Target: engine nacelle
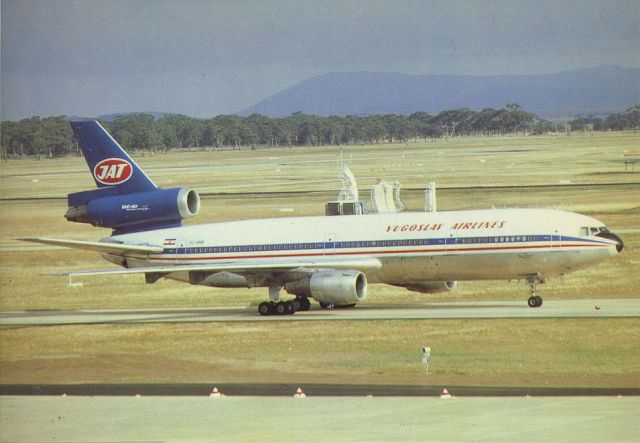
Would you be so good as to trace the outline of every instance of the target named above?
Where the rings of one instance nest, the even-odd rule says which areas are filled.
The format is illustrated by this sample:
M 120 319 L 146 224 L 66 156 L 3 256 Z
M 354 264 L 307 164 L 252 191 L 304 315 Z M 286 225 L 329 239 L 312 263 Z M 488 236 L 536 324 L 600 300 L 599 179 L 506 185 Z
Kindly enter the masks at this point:
M 406 285 L 402 285 L 407 289 L 411 291 L 430 294 L 431 293 L 447 292 L 451 291 L 455 289 L 457 285 L 457 281 L 426 281 L 424 282 L 413 283 Z
M 314 273 L 309 277 L 291 282 L 285 283 L 285 289 L 288 293 L 300 296 L 308 297 L 312 297 L 319 302 L 334 305 L 350 305 L 355 304 L 361 301 L 366 297 L 367 283 L 366 277 L 362 272 L 356 271 L 336 271 L 328 270 Z
M 133 232 L 146 229 L 179 226 L 181 220 L 194 216 L 198 213 L 200 205 L 200 197 L 196 190 L 184 188 L 158 189 L 150 191 L 118 195 L 116 188 L 102 188 L 95 190 L 76 193 L 68 195 L 68 210 L 64 217 L 69 221 L 92 224 L 94 226 L 113 228 L 116 232 Z

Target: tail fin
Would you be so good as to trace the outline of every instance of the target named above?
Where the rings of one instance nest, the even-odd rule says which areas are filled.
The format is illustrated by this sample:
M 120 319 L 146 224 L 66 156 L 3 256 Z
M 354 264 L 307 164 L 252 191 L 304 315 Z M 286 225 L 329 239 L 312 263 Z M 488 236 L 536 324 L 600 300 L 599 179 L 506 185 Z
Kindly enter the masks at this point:
M 157 186 L 139 167 L 124 150 L 96 120 L 70 121 L 71 126 L 98 188 L 114 188 L 119 195 L 156 190 Z
M 88 191 L 84 191 L 68 194 L 68 209 L 65 217 L 70 221 L 112 228 L 115 235 L 148 230 L 181 226 L 181 220 L 195 215 L 199 212 L 200 201 L 198 193 L 194 189 L 180 188 L 160 189 L 138 166 L 99 123 L 94 120 L 70 121 L 70 123 L 98 188 Z

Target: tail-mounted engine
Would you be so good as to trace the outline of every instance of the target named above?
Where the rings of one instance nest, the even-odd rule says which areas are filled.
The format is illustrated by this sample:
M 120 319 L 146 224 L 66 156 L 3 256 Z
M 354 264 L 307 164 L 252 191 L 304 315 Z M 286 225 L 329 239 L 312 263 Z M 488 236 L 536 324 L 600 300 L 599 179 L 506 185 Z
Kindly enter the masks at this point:
M 89 223 L 94 226 L 105 227 L 114 229 L 114 235 L 145 230 L 180 226 L 181 220 L 194 216 L 199 212 L 200 202 L 199 194 L 195 190 L 186 188 L 156 189 L 149 191 L 120 195 L 116 187 L 105 187 L 94 190 L 68 194 L 68 209 L 64 217 L 69 221 L 84 223 Z

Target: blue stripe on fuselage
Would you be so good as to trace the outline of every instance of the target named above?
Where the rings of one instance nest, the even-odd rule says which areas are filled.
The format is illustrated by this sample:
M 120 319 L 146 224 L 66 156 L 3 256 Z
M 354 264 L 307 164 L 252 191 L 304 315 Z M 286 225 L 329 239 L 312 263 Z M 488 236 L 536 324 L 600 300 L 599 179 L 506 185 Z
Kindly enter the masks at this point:
M 207 246 L 192 246 L 176 248 L 166 248 L 164 254 L 220 254 L 244 252 L 300 251 L 306 250 L 343 249 L 374 248 L 388 248 L 422 246 L 485 245 L 546 242 L 584 242 L 603 245 L 609 245 L 609 243 L 594 239 L 552 235 L 506 235 L 500 236 L 467 237 L 393 240 L 322 242 L 289 243 L 245 245 Z

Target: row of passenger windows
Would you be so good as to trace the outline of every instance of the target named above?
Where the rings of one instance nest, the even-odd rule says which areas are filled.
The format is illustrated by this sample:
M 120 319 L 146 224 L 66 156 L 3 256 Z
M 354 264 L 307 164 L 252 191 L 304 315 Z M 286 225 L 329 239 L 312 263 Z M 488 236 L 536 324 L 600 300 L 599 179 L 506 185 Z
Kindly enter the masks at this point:
M 424 239 L 402 240 L 369 241 L 343 242 L 336 242 L 334 248 L 339 248 L 383 247 L 406 246 L 432 245 L 439 244 L 445 244 L 446 239 L 443 238 L 439 239 Z
M 503 243 L 526 242 L 530 242 L 542 240 L 550 240 L 550 236 L 502 236 L 498 237 L 482 237 L 458 238 L 458 244 L 467 244 L 490 243 Z
M 472 244 L 495 243 L 504 243 L 546 241 L 550 240 L 551 236 L 500 236 L 498 237 L 484 237 L 452 238 L 398 240 L 370 241 L 341 242 L 309 243 L 283 244 L 259 245 L 246 245 L 214 247 L 203 247 L 187 248 L 183 253 L 190 254 L 215 253 L 250 252 L 261 252 L 291 250 L 298 250 L 344 248 L 344 249 L 357 248 L 394 247 L 457 244 Z
M 242 252 L 271 251 L 310 249 L 324 248 L 324 243 L 304 243 L 300 244 L 283 244 L 261 245 L 247 245 L 235 246 L 213 247 L 206 247 L 186 248 L 185 253 L 189 254 L 206 253 L 219 253 Z

